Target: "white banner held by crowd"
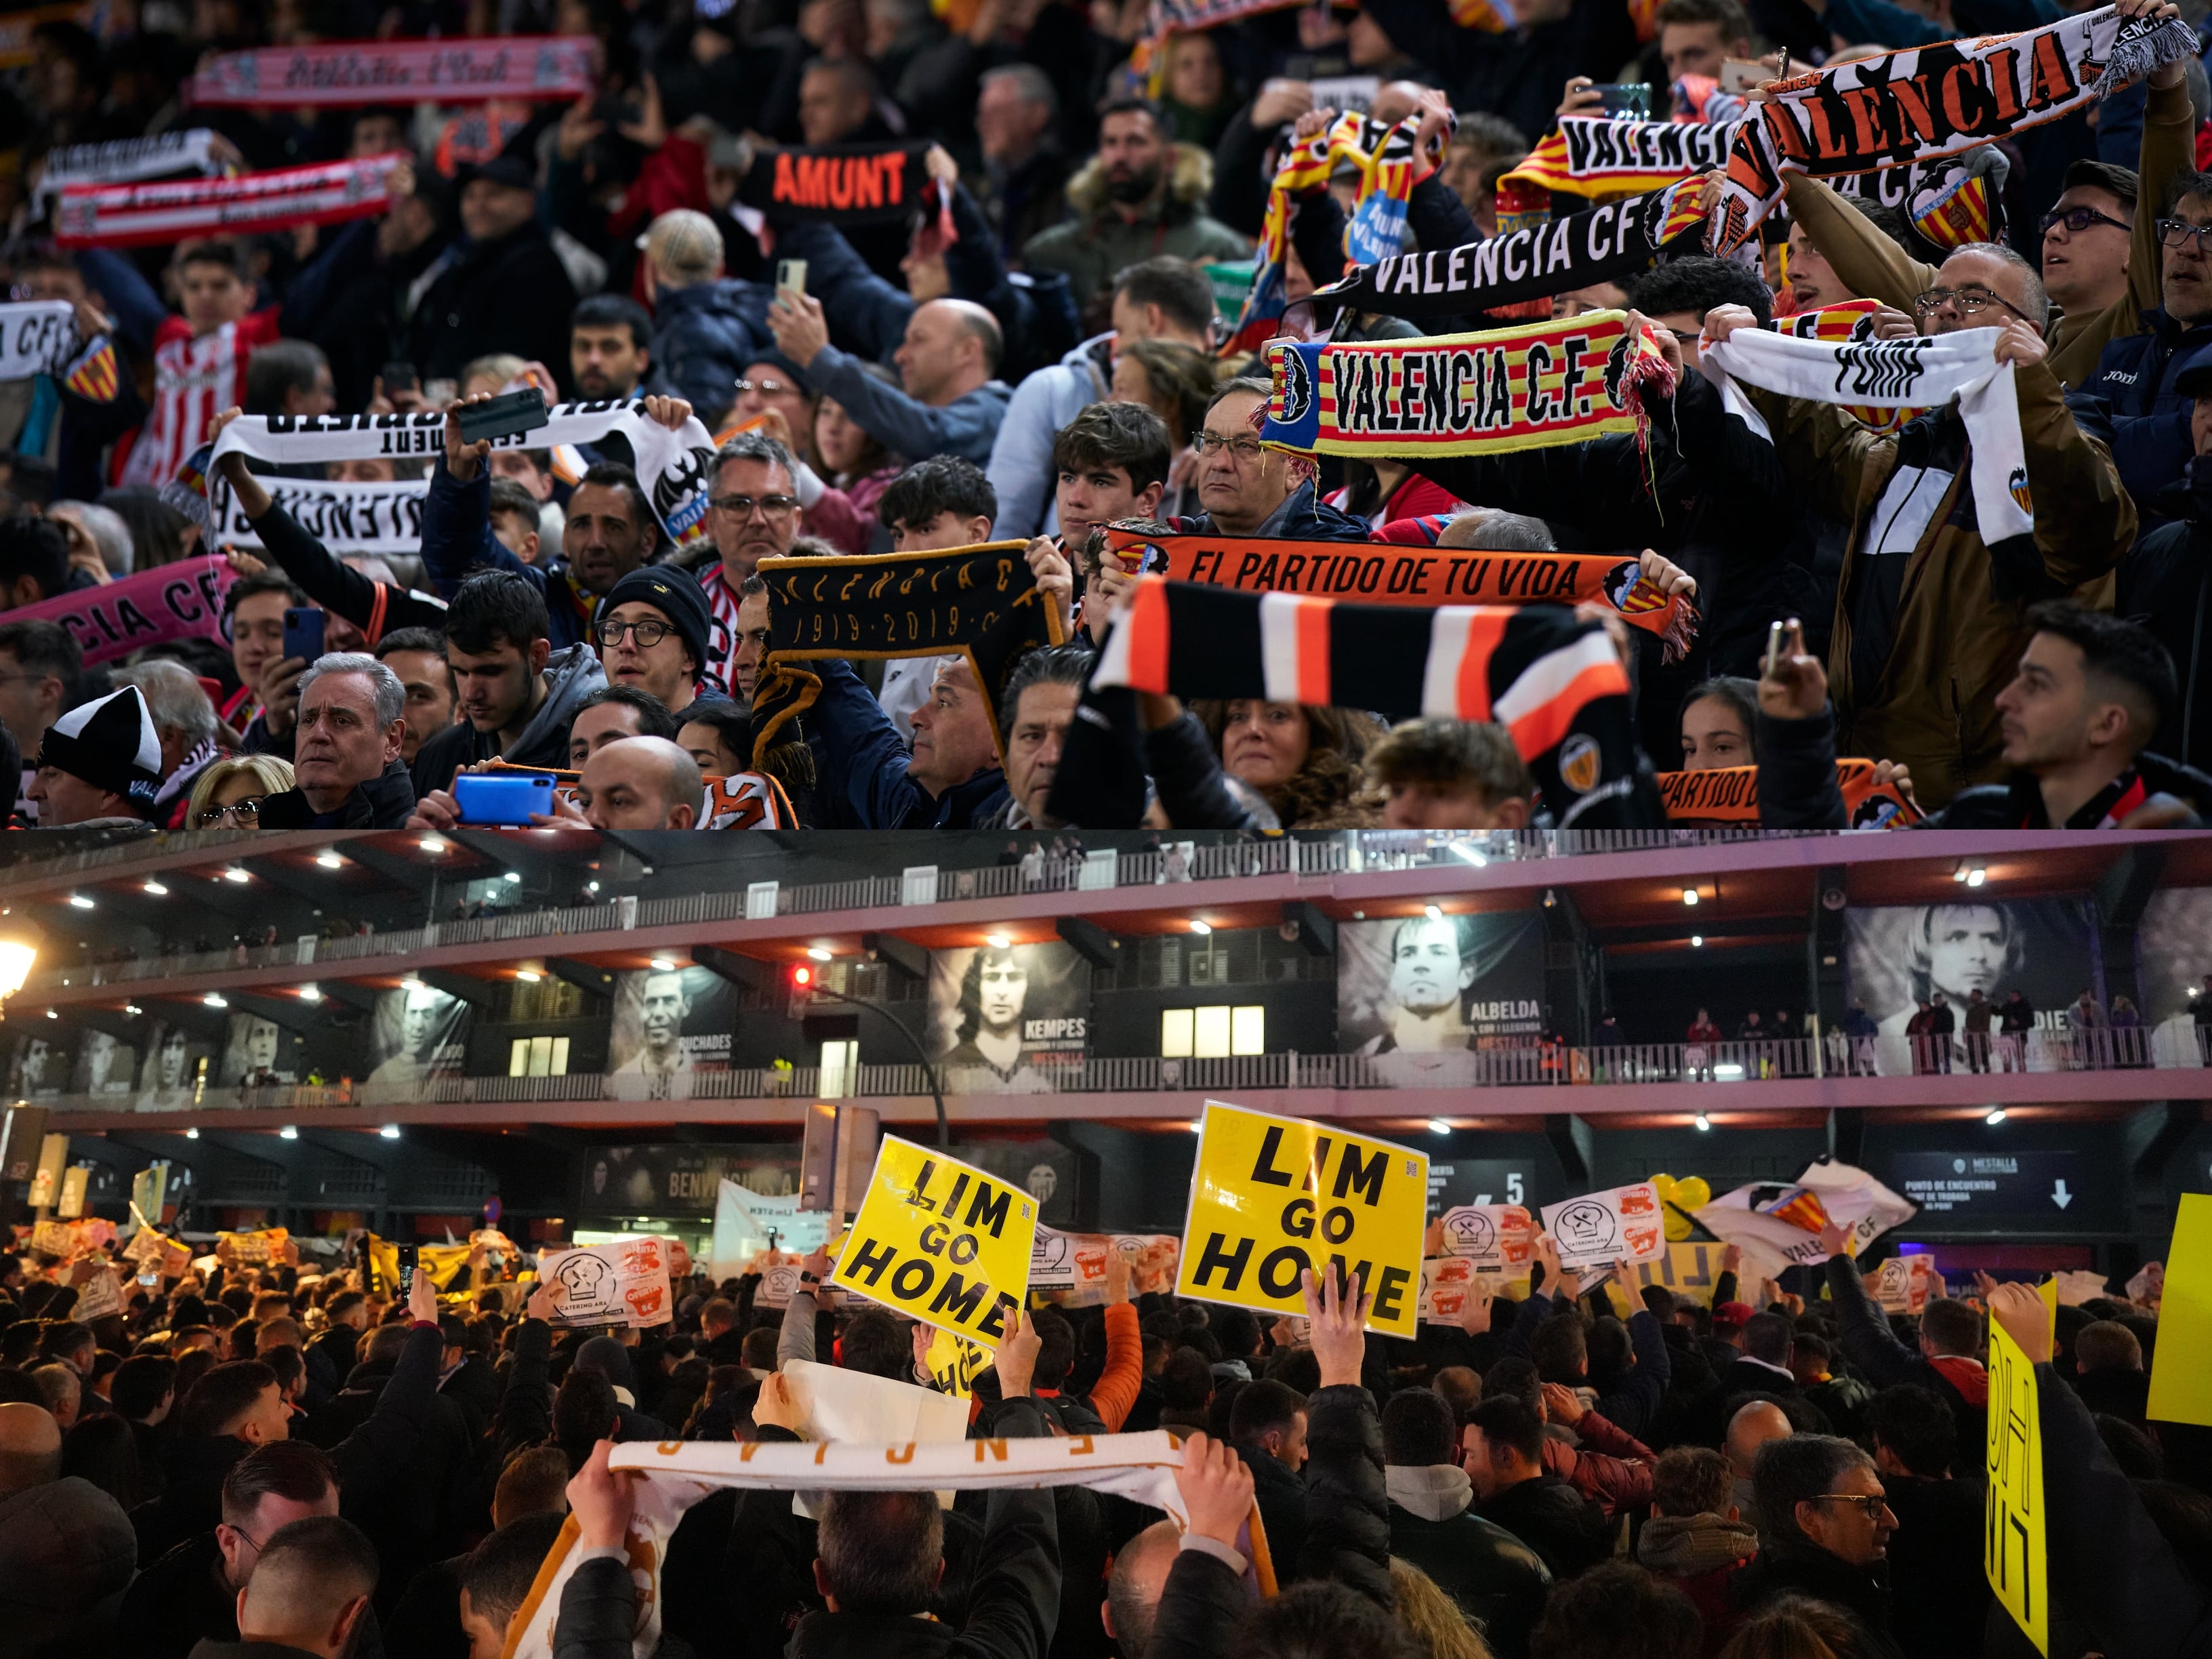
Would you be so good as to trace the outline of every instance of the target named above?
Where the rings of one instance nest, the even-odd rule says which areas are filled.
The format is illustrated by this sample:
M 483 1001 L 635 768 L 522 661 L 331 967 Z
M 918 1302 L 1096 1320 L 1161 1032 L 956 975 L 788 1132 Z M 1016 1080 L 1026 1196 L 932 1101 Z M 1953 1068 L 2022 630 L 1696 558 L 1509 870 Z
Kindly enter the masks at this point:
M 416 554 L 421 550 L 422 507 L 429 489 L 428 478 L 383 483 L 351 483 L 268 477 L 258 480 L 274 500 L 298 525 L 333 552 Z M 216 544 L 250 550 L 263 546 L 258 533 L 227 485 L 218 485 L 215 500 L 215 526 L 210 538 Z
M 1557 1243 L 1562 1268 L 1608 1266 L 1620 1260 L 1634 1264 L 1656 1260 L 1665 1252 L 1663 1212 L 1655 1185 L 1648 1182 L 1589 1194 L 1542 1207 L 1543 1225 Z
M 1740 1247 L 1747 1276 L 1776 1277 L 1787 1265 L 1820 1266 L 1828 1258 L 1819 1236 L 1822 1225 L 1829 1222 L 1849 1229 L 1848 1253 L 1856 1258 L 1871 1241 L 1917 1214 L 1918 1207 L 1856 1166 L 1832 1161 L 1809 1164 L 1795 1184 L 1750 1183 L 1720 1196 L 1695 1212 L 1695 1219 L 1717 1238 Z
M 41 374 L 56 375 L 76 356 L 78 343 L 74 307 L 64 301 L 0 303 L 0 381 L 21 381 Z
M 186 171 L 210 177 L 225 170 L 213 151 L 217 135 L 210 129 L 197 128 L 137 138 L 63 147 L 49 152 L 34 196 L 34 212 L 70 185 L 129 183 Z

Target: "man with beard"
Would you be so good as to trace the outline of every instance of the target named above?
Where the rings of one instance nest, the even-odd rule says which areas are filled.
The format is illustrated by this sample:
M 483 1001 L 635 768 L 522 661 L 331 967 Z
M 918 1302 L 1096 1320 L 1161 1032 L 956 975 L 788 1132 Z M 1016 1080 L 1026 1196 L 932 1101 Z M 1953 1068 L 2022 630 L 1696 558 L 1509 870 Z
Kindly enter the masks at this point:
M 1132 97 L 1109 101 L 1101 115 L 1098 155 L 1070 182 L 1066 193 L 1080 216 L 1031 238 L 1022 252 L 1026 270 L 1065 271 L 1079 311 L 1109 287 L 1118 271 L 1141 260 L 1166 256 L 1197 262 L 1243 259 L 1250 252 L 1250 240 L 1207 215 L 1203 205 L 1212 183 L 1210 161 L 1203 149 L 1170 142 L 1168 125 L 1150 100 Z
M 1389 1028 L 1363 1046 L 1360 1053 L 1377 1057 L 1385 1074 L 1399 1079 L 1441 1073 L 1472 1074 L 1471 1036 L 1464 1018 L 1463 999 L 1475 979 L 1475 965 L 1465 957 L 1460 923 L 1455 918 L 1420 918 L 1401 922 L 1390 936 Z
M 641 1000 L 640 1048 L 629 1059 L 614 1068 L 617 1074 L 646 1075 L 665 1079 L 691 1071 L 690 1056 L 681 1049 L 682 1023 L 690 1016 L 691 1004 L 681 970 L 655 970 L 646 975 Z
M 578 398 L 586 399 L 628 399 L 636 393 L 650 368 L 652 321 L 642 306 L 624 294 L 598 294 L 586 298 L 576 306 L 570 324 L 570 367 Z

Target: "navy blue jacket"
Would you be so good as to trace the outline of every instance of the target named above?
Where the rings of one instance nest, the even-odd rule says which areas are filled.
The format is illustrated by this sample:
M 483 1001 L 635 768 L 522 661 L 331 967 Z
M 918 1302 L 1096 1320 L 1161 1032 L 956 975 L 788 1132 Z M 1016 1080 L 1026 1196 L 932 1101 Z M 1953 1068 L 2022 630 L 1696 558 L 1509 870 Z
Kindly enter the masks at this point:
M 656 301 L 648 384 L 653 390 L 686 399 L 708 421 L 730 408 L 735 400 L 734 380 L 775 342 L 766 318 L 774 289 L 757 283 L 724 279 L 660 291 Z
M 2077 394 L 2107 400 L 2112 413 L 2110 447 L 2122 481 L 2136 504 L 2144 531 L 2167 521 L 2152 506 L 2161 492 L 2181 481 L 2194 450 L 2190 430 L 2191 401 L 2173 390 L 2179 372 L 2212 352 L 2212 322 L 2185 327 L 2160 307 L 2141 313 L 2145 332 L 2115 338 L 2105 347 L 2095 371 Z
M 564 559 L 535 566 L 520 560 L 495 538 L 489 526 L 489 470 L 480 465 L 473 479 L 462 483 L 450 474 L 441 453 L 434 460 L 430 487 L 423 506 L 421 547 L 426 574 L 439 596 L 450 599 L 468 577 L 486 568 L 513 571 L 524 574 L 545 596 L 550 620 L 549 639 L 556 651 L 570 645 L 590 642 L 587 631 L 592 611 L 571 578 Z
M 809 736 L 816 750 L 819 782 L 817 799 L 826 816 L 823 827 L 968 829 L 980 823 L 1005 804 L 1009 796 L 1002 772 L 994 769 L 934 798 L 907 773 L 909 752 L 893 724 L 851 666 L 844 659 L 825 659 L 817 663 L 822 687 L 808 718 Z

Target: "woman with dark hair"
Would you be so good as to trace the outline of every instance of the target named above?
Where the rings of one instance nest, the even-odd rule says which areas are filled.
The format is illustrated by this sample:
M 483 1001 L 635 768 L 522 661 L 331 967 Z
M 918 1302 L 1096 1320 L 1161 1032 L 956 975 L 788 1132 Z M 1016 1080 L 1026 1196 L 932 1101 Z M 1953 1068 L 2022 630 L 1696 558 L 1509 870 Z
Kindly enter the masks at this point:
M 1264 797 L 1284 830 L 1372 827 L 1380 822 L 1381 800 L 1364 789 L 1363 761 L 1385 729 L 1375 717 L 1360 710 L 1239 698 L 1231 702 L 1194 704 L 1225 773 Z
M 1758 711 L 1758 683 L 1749 678 L 1723 676 L 1711 678 L 1692 687 L 1684 699 L 1679 718 L 1682 771 L 1698 771 L 1754 764 L 1754 738 Z

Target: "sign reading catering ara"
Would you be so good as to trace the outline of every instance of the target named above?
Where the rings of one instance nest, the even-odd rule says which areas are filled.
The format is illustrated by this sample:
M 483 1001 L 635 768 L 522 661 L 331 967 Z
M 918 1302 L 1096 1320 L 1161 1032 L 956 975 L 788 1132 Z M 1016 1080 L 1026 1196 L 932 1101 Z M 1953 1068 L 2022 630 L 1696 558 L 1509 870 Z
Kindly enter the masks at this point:
M 1176 1294 L 1274 1313 L 1302 1313 L 1301 1275 L 1309 1269 L 1356 1273 L 1370 1301 L 1367 1328 L 1409 1339 L 1416 1334 L 1429 1177 L 1427 1157 L 1401 1146 L 1346 1133 L 1335 1127 L 1207 1101 L 1185 1226 Z

